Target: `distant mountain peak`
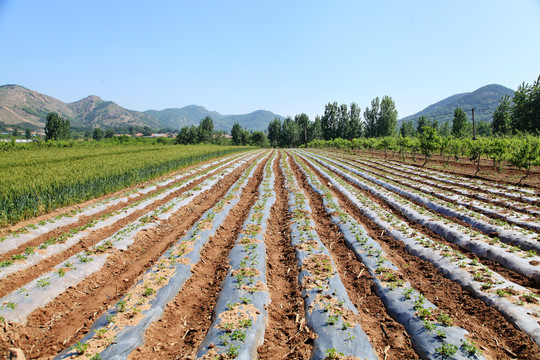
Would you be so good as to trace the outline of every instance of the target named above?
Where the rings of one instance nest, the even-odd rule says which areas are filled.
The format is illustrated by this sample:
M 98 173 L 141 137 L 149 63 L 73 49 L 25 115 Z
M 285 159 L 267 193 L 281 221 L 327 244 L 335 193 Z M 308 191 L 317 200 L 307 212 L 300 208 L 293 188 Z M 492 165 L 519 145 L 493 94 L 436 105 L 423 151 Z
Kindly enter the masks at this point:
M 498 84 L 490 84 L 481 87 L 471 92 L 467 92 L 453 95 L 429 106 L 415 114 L 403 118 L 398 121 L 398 127 L 402 121 L 411 121 L 415 124 L 420 116 L 425 116 L 429 119 L 436 120 L 441 124 L 452 119 L 455 108 L 459 107 L 467 111 L 475 107 L 475 119 L 479 121 L 491 121 L 493 113 L 498 105 L 501 98 L 507 94 L 511 99 L 514 94 L 514 90 L 510 89 Z
M 272 119 L 276 117 L 284 118 L 269 111 L 263 110 L 258 110 L 248 114 L 238 115 L 223 115 L 215 111 L 211 111 L 200 105 L 189 105 L 182 108 L 172 108 L 161 110 L 150 110 L 142 112 L 129 110 L 111 101 L 106 101 L 95 95 L 90 95 L 80 100 L 70 103 L 66 103 L 51 97 L 15 84 L 0 85 L 0 121 L 9 124 L 18 124 L 31 125 L 36 128 L 43 128 L 46 114 L 53 111 L 64 117 L 70 119 L 73 125 L 92 127 L 123 126 L 139 125 L 155 128 L 166 128 L 179 129 L 184 126 L 197 125 L 203 117 L 212 116 L 216 130 L 230 130 L 234 122 L 239 122 L 241 126 L 251 130 L 265 130 Z

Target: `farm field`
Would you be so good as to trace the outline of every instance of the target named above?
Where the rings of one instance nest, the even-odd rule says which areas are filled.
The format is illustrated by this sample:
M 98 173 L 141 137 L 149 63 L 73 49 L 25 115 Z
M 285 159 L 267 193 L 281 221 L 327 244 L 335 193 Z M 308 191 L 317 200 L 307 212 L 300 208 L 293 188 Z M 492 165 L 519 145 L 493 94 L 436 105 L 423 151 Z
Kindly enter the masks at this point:
M 85 359 L 373 359 L 540 359 L 540 193 L 537 189 L 422 168 L 398 161 L 317 149 L 273 150 L 205 155 L 190 160 L 189 167 L 95 200 L 2 228 L 0 246 L 0 356 L 6 356 L 10 348 L 20 348 L 28 358 Z
M 151 180 L 161 175 L 190 165 L 202 161 L 234 152 L 244 151 L 249 147 L 219 146 L 206 145 L 202 146 L 154 145 L 140 144 L 136 145 L 76 146 L 72 148 L 32 148 L 0 153 L 0 169 L 3 174 L 0 178 L 0 227 L 9 224 L 50 212 L 52 210 L 98 197 L 144 181 Z

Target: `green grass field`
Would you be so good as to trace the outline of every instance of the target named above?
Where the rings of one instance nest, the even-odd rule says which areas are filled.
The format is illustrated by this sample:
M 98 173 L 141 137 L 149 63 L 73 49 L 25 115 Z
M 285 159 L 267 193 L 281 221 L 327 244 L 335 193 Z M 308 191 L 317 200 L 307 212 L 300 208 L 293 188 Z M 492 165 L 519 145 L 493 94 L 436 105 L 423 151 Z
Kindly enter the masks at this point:
M 245 151 L 249 147 L 204 145 L 140 145 L 120 145 L 96 147 L 79 146 L 62 148 L 38 148 L 0 152 L 0 225 L 3 226 L 46 213 L 61 207 L 95 198 L 193 164 L 231 153 Z

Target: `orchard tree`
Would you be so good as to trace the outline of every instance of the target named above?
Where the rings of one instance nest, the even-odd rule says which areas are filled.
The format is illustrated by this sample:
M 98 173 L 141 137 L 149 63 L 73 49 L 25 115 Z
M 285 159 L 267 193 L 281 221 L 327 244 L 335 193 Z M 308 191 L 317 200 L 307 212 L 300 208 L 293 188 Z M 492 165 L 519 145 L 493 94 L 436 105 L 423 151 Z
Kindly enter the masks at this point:
M 467 128 L 467 117 L 464 111 L 459 107 L 458 106 L 455 110 L 453 119 L 452 124 L 452 135 L 457 138 L 461 138 L 465 135 Z
M 60 117 L 56 112 L 52 112 L 47 114 L 46 120 L 45 131 L 45 140 L 66 140 L 71 137 L 70 120 Z
M 441 145 L 441 139 L 437 132 L 437 130 L 429 126 L 425 126 L 422 130 L 422 132 L 419 136 L 420 145 L 419 145 L 421 153 L 425 156 L 425 161 L 422 167 L 427 163 L 428 159 Z

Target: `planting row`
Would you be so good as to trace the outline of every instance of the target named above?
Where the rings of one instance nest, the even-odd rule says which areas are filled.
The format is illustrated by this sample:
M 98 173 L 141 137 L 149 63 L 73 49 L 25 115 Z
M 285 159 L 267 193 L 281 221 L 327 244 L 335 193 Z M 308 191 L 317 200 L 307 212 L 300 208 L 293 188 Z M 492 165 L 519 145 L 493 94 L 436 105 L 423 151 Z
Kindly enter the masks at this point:
M 358 180 L 346 172 L 327 163 L 323 160 L 302 154 L 302 158 L 306 161 L 352 202 L 364 215 L 379 226 L 384 232 L 398 241 L 402 242 L 410 253 L 432 263 L 437 268 L 446 276 L 474 294 L 488 305 L 494 307 L 513 324 L 525 332 L 538 344 L 540 343 L 540 327 L 538 323 L 540 315 L 540 308 L 536 294 L 482 265 L 478 260 L 433 239 L 429 234 L 411 227 L 407 221 L 402 220 L 393 213 L 386 210 L 361 191 L 362 185 Z M 405 216 L 410 216 L 409 209 L 393 204 Z M 372 188 L 366 186 L 367 191 L 371 190 L 378 195 Z

